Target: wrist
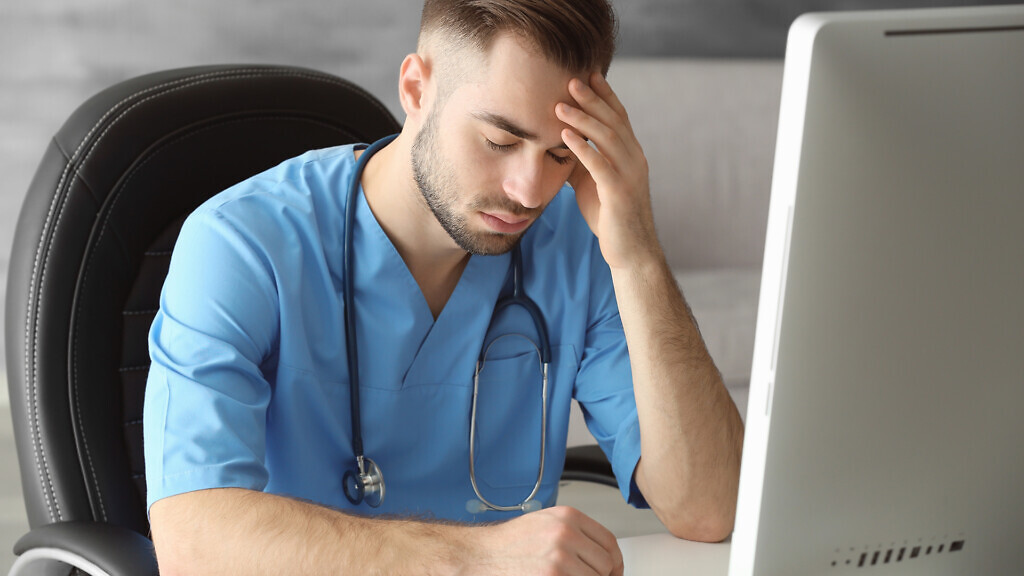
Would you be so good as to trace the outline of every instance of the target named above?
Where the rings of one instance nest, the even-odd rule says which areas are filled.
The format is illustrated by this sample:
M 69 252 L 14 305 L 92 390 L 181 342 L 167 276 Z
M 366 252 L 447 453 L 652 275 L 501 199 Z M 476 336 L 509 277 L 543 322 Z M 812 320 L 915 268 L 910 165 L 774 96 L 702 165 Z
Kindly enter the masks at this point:
M 615 266 L 610 266 L 614 282 L 618 284 L 624 281 L 649 283 L 658 278 L 672 276 L 671 271 L 660 245 L 645 251 L 635 251 L 627 258 Z
M 463 569 L 466 550 L 471 541 L 466 532 L 469 528 L 463 525 L 405 519 L 384 519 L 368 517 L 358 517 L 359 529 L 365 535 L 375 535 L 363 543 L 378 551 L 375 556 L 370 573 L 397 574 L 413 574 L 427 576 L 449 576 L 465 573 Z M 358 554 L 366 555 L 367 546 L 362 546 Z
M 449 535 L 447 543 L 451 552 L 446 565 L 446 574 L 451 574 L 459 576 L 475 576 L 482 573 L 493 573 L 500 565 L 495 563 L 495 553 L 501 548 L 510 546 L 509 535 L 501 530 L 508 526 L 508 522 L 498 522 L 496 523 L 472 524 L 456 526 Z

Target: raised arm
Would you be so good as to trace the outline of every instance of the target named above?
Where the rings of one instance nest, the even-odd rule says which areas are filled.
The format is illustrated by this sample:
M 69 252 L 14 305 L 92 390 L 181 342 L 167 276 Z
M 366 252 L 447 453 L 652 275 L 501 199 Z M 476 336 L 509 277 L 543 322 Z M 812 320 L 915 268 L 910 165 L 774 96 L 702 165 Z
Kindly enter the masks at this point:
M 591 75 L 589 87 L 574 78 L 568 86 L 576 104 L 562 103 L 555 108 L 559 118 L 574 129 L 563 129 L 563 139 L 580 161 L 571 179 L 582 214 L 600 242 L 601 251 L 610 268 L 630 358 L 641 438 L 641 457 L 635 472 L 636 483 L 653 510 L 674 535 L 692 540 L 717 541 L 729 536 L 734 521 L 743 431 L 742 421 L 706 348 L 692 315 L 671 273 L 655 233 L 650 199 L 647 161 L 634 134 L 624 107 L 600 73 Z M 585 135 L 597 148 L 592 148 L 580 135 Z

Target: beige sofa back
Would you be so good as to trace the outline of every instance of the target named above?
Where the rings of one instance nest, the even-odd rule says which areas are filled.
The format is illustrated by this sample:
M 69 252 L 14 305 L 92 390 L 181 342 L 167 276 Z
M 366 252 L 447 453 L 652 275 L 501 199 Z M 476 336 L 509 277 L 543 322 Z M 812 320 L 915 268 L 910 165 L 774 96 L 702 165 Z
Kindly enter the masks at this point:
M 652 194 L 658 232 L 672 267 L 677 270 L 761 267 L 782 79 L 782 60 L 747 60 L 637 59 L 621 58 L 614 60 L 608 78 L 629 112 L 634 129 L 643 146 L 650 166 Z

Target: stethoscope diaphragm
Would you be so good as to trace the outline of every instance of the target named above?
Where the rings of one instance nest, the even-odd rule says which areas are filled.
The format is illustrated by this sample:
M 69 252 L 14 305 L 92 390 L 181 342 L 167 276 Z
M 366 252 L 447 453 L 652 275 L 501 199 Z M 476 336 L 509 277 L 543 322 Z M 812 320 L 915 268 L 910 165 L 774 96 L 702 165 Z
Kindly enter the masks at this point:
M 359 465 L 359 469 L 348 469 L 343 476 L 343 487 L 346 498 L 353 504 L 357 505 L 365 501 L 368 506 L 375 508 L 380 506 L 383 500 L 385 492 L 385 486 L 381 470 L 372 459 L 362 456 Z

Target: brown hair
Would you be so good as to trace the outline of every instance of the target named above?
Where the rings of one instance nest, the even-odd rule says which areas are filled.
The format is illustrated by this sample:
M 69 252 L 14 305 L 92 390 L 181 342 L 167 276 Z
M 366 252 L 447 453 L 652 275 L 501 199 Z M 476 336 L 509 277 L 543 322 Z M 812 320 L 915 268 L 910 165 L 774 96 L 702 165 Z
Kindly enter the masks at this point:
M 420 29 L 421 38 L 436 33 L 441 33 L 443 42 L 467 45 L 486 51 L 499 33 L 510 33 L 537 47 L 544 56 L 571 73 L 588 72 L 597 69 L 606 75 L 615 49 L 617 23 L 609 0 L 425 0 Z

